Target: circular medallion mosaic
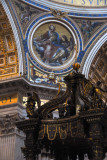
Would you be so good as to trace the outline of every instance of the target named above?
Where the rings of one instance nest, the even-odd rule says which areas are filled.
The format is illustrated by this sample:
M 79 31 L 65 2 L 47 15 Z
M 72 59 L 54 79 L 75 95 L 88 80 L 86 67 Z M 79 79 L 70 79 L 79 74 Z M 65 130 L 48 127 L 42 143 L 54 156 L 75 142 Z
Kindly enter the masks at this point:
M 54 71 L 55 70 L 60 70 L 69 66 L 73 64 L 76 55 L 76 51 L 75 49 L 77 45 L 77 40 L 75 35 L 72 29 L 68 26 L 63 23 L 59 23 L 55 21 L 51 22 L 50 21 L 37 26 L 33 29 L 33 30 L 31 34 L 30 49 L 36 62 L 43 67 L 51 69 Z

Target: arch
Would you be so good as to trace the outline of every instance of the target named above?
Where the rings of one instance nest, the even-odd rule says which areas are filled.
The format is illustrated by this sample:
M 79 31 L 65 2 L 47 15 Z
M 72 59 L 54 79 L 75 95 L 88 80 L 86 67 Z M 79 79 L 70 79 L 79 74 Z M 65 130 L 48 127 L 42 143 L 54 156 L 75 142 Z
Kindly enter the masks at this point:
M 34 6 L 38 6 L 36 7 L 43 9 L 47 11 L 51 10 L 49 9 L 51 8 L 64 11 L 65 12 L 69 12 L 69 15 L 72 16 L 78 17 L 82 17 L 99 18 L 97 17 L 102 18 L 107 17 L 107 5 L 104 6 L 106 7 L 87 7 L 85 6 L 83 10 L 83 6 L 79 7 L 81 6 L 69 5 L 62 3 L 57 3 L 56 1 L 52 1 L 46 0 L 48 1 L 44 0 L 41 0 L 37 2 L 36 0 L 32 0 L 28 1 L 29 0 L 23 0 L 24 2 Z
M 96 43 L 93 47 L 88 55 L 86 60 L 85 61 L 82 72 L 82 74 L 84 74 L 87 79 L 88 77 L 90 68 L 93 60 L 98 51 L 101 47 L 107 40 L 107 31 Z
M 19 75 L 21 72 L 23 76 L 23 60 L 21 48 L 20 40 L 18 34 L 17 29 L 11 14 L 9 9 L 5 1 L 3 0 L 1 0 L 1 3 L 9 20 L 10 24 L 11 25 L 15 40 L 18 54 L 19 66 Z

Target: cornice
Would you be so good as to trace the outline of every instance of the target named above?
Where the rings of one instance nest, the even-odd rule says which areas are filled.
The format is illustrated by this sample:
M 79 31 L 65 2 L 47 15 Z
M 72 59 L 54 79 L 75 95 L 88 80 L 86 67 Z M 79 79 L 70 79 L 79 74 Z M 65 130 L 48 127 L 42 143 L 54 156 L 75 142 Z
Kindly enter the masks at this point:
M 11 79 L 0 81 L 0 95 L 8 94 L 13 93 L 21 93 L 21 95 L 26 96 L 27 96 L 28 91 L 29 92 L 31 93 L 36 92 L 42 100 L 43 99 L 51 99 L 56 95 L 57 95 L 58 90 L 58 86 L 57 88 L 47 86 L 39 85 L 32 83 L 29 81 L 23 76 L 19 77 Z M 61 94 L 62 93 L 66 90 L 62 88 L 61 90 Z
M 21 108 L 21 109 L 25 109 L 25 107 L 19 103 L 14 103 L 12 104 L 4 105 L 0 106 L 0 109 L 3 109 L 7 108 L 5 109 L 12 107 L 13 108 L 17 106 Z
M 16 82 L 16 83 L 22 81 L 26 83 L 32 87 L 46 88 L 47 89 L 57 90 L 59 89 L 54 87 L 42 85 L 34 83 L 33 83 L 29 81 L 28 80 L 25 76 L 18 76 L 20 77 L 10 78 L 12 79 L 7 79 L 0 81 L 0 85 L 1 84 L 9 83 Z M 63 90 L 65 90 L 64 88 Z

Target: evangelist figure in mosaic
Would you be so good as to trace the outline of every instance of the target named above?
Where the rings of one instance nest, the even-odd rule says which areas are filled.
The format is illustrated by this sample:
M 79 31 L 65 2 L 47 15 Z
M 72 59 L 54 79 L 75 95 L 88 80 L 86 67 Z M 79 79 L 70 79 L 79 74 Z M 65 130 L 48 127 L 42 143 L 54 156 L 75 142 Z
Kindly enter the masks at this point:
M 61 65 L 63 64 L 65 60 L 67 60 L 70 54 L 70 53 L 74 48 L 74 38 L 71 36 L 69 41 L 65 34 L 60 37 L 58 33 L 58 31 L 57 33 L 54 25 L 50 25 L 49 28 L 49 30 L 44 33 L 44 34 L 39 37 L 34 38 L 33 40 L 33 44 L 36 48 L 36 52 L 37 51 L 41 58 L 44 63 L 47 63 L 54 66 L 54 65 L 56 66 Z

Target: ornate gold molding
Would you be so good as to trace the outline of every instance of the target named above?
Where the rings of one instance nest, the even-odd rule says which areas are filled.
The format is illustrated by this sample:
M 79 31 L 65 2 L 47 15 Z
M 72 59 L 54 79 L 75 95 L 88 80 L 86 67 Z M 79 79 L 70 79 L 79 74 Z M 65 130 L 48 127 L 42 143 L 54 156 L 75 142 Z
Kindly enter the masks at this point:
M 10 23 L 4 10 L 1 4 L 0 7 L 0 12 L 1 10 L 0 19 L 0 80 L 13 77 L 13 76 L 17 76 L 19 71 L 18 72 L 19 68 L 18 56 L 15 42 L 14 37 Z
M 50 10 L 52 14 L 52 15 L 58 19 L 60 19 L 64 17 L 67 17 L 68 13 L 67 12 L 63 12 L 55 9 L 50 8 Z

